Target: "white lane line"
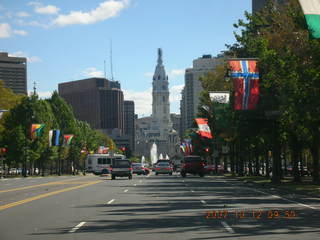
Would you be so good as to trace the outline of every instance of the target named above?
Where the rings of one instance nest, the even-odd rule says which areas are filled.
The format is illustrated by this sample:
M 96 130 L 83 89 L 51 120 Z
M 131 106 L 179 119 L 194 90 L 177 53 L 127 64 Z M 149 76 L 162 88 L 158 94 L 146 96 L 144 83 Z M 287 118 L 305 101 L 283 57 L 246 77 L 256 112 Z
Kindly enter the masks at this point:
M 224 227 L 229 233 L 236 233 L 234 231 L 226 222 L 222 221 L 221 222 L 221 223 Z
M 202 200 L 201 201 L 202 204 L 206 204 L 206 201 Z
M 124 192 L 128 192 L 128 189 L 125 189 Z
M 108 202 L 106 203 L 109 204 L 110 204 L 116 200 L 114 199 L 113 199 Z
M 289 202 L 294 203 L 301 206 L 312 209 L 318 209 L 314 207 L 306 204 L 303 204 L 299 202 L 292 200 L 276 195 L 271 195 L 271 194 L 258 190 L 249 188 L 251 189 L 249 190 L 253 190 L 257 192 L 262 193 L 266 195 L 270 195 L 275 198 L 279 198 Z
M 194 190 L 189 190 L 192 192 L 194 192 Z
M 134 186 L 137 186 L 137 184 L 134 184 Z
M 74 233 L 75 232 L 85 224 L 87 222 L 80 222 L 80 223 L 70 230 L 69 233 Z

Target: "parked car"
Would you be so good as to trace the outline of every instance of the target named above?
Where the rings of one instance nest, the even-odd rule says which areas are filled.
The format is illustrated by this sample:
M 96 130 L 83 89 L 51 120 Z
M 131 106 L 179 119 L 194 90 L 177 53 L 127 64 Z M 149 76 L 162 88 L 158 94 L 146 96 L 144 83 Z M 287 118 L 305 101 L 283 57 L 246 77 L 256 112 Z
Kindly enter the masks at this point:
M 132 171 L 133 173 L 132 165 L 130 161 L 126 159 L 120 159 L 116 161 L 114 161 L 114 165 L 110 166 L 111 176 L 112 180 L 115 180 L 117 176 L 118 177 L 123 177 L 127 176 L 130 179 L 132 179 Z
M 173 167 L 169 164 L 171 163 L 165 162 L 160 162 L 162 163 L 158 163 L 155 168 L 155 173 L 156 175 L 161 174 L 167 174 L 172 175 L 173 171 Z
M 205 174 L 205 163 L 200 156 L 190 155 L 189 156 L 185 156 L 182 162 L 182 168 L 180 172 L 180 173 L 182 177 L 186 177 L 187 174 L 200 175 L 198 176 L 203 177 Z

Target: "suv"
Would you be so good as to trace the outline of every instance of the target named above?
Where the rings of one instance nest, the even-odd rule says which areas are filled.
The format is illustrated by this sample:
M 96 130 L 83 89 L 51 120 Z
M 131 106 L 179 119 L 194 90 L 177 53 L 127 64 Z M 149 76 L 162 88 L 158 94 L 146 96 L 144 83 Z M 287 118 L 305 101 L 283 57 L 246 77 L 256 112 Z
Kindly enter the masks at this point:
M 205 163 L 200 156 L 195 156 L 191 155 L 189 156 L 185 156 L 182 162 L 181 175 L 182 177 L 186 177 L 187 172 L 188 173 L 196 175 L 198 174 L 201 178 L 202 177 L 205 175 Z
M 132 166 L 130 161 L 126 159 L 120 159 L 114 161 L 114 165 L 110 166 L 111 176 L 112 180 L 114 180 L 118 175 L 118 177 L 122 177 L 126 176 L 130 179 L 132 179 Z

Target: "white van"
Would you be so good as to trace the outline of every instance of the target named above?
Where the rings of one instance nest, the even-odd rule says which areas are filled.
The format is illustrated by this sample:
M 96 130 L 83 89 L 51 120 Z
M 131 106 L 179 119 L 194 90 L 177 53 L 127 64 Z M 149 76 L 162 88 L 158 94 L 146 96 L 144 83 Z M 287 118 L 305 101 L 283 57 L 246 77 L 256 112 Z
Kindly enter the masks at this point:
M 101 174 L 102 170 L 105 169 L 109 169 L 111 165 L 113 165 L 115 160 L 120 159 L 125 159 L 125 156 L 120 154 L 111 154 L 113 155 L 107 154 L 89 154 L 86 159 L 85 166 L 87 172 L 91 172 L 95 174 Z

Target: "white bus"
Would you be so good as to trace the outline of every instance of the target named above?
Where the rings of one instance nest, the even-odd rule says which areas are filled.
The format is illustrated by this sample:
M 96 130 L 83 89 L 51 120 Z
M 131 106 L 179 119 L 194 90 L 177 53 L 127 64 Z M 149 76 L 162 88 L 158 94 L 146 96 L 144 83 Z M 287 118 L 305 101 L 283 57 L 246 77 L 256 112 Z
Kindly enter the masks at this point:
M 85 166 L 86 166 L 86 170 L 87 172 L 91 172 L 95 174 L 101 174 L 102 170 L 105 169 L 109 169 L 112 164 L 113 166 L 114 161 L 118 159 L 125 159 L 125 156 L 120 154 L 111 154 L 113 155 L 107 154 L 89 154 L 86 159 Z

